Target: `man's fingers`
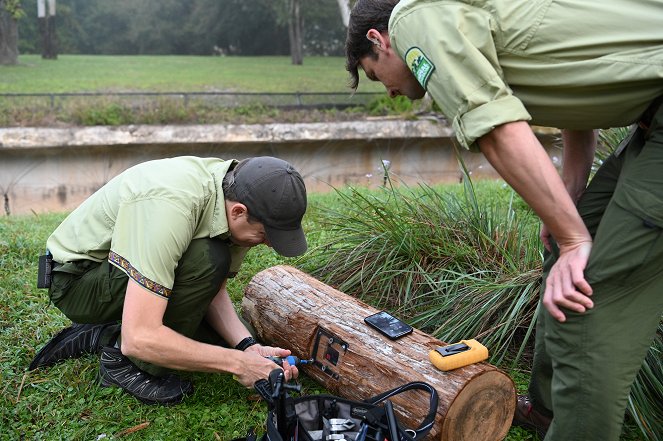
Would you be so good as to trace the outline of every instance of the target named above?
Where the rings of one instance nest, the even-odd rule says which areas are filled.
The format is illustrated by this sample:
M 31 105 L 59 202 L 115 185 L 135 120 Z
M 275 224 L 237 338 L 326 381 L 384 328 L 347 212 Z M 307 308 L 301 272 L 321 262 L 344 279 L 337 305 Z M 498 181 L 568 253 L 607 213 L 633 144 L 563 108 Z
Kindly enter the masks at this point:
M 551 242 L 551 236 L 545 224 L 542 224 L 539 235 L 540 239 L 544 246 L 546 250 L 550 252 L 552 251 Z
M 578 292 L 578 293 L 571 297 L 570 300 L 574 303 L 583 307 L 583 310 L 577 312 L 585 312 L 586 309 L 592 309 L 594 305 L 592 300 L 586 295 L 584 293 Z M 569 297 L 566 298 L 569 299 Z
M 591 299 L 592 289 L 584 276 L 584 272 L 591 249 L 591 242 L 578 247 L 569 249 L 562 253 L 557 261 L 553 266 L 546 281 L 546 289 L 544 293 L 544 305 L 553 318 L 561 322 L 567 320 L 562 309 L 578 313 L 584 313 L 587 309 L 591 309 L 594 305 Z
M 562 308 L 578 313 L 584 313 L 588 309 L 585 305 L 585 302 L 581 301 L 580 297 L 585 297 L 582 295 L 580 295 L 575 298 L 566 297 L 556 302 L 556 307 Z
M 544 297 L 543 304 L 546 309 L 551 316 L 556 320 L 561 322 L 565 321 L 565 316 L 553 300 L 552 296 L 547 289 Z
M 591 296 L 593 292 L 591 287 L 584 277 L 584 271 L 572 268 L 571 271 L 572 271 L 573 287 L 579 292 L 580 292 L 586 296 Z
M 565 316 L 557 305 L 557 299 L 561 294 L 561 282 L 557 272 L 552 272 L 547 279 L 546 288 L 544 294 L 543 304 L 546 309 L 554 319 L 561 322 L 565 321 Z
M 544 305 L 553 318 L 561 322 L 567 319 L 562 309 L 578 313 L 583 313 L 592 308 L 593 304 L 592 300 L 583 292 L 578 288 L 572 278 L 558 273 L 552 273 L 548 278 L 544 295 Z M 577 283 L 584 283 L 584 287 L 591 293 L 591 288 L 582 277 L 582 280 L 578 280 Z
M 289 381 L 297 378 L 298 376 L 298 370 L 295 366 L 291 366 L 289 369 L 285 369 L 285 373 L 286 381 Z
M 593 304 L 592 300 L 586 295 L 578 290 L 575 285 L 562 283 L 557 279 L 548 281 L 553 283 L 548 283 L 544 295 L 544 305 L 553 318 L 561 322 L 565 321 L 566 317 L 562 309 L 564 309 L 578 313 L 583 313 L 592 308 Z
M 544 306 L 551 316 L 556 320 L 560 322 L 565 322 L 566 318 L 564 314 L 561 310 L 555 303 L 551 302 L 546 302 L 544 299 Z

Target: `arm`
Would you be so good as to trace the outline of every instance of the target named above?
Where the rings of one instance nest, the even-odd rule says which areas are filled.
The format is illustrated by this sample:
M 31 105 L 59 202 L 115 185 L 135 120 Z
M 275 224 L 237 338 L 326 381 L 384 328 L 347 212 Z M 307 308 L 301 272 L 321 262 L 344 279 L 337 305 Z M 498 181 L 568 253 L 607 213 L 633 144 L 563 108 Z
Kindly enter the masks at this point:
M 597 131 L 591 130 L 582 131 L 578 130 L 568 130 L 562 130 L 562 136 L 564 148 L 563 153 L 563 158 L 562 179 L 574 203 L 576 203 L 586 188 L 594 158 L 597 142 Z
M 574 204 L 576 204 L 586 187 L 593 162 L 597 143 L 597 131 L 589 130 L 584 131 L 572 130 L 562 130 L 562 138 L 564 147 L 563 154 L 562 180 Z M 549 233 L 548 229 L 544 223 L 541 232 L 541 237 L 542 241 L 548 250 L 550 250 Z
M 211 303 L 206 314 L 206 318 L 209 324 L 218 332 L 221 337 L 233 347 L 237 345 L 241 340 L 252 335 L 244 324 L 239 318 L 230 298 L 226 288 L 227 279 L 225 279 L 219 291 Z M 269 356 L 285 357 L 291 354 L 291 351 L 282 348 L 266 346 L 259 344 L 251 346 L 244 351 L 246 353 L 254 353 L 258 355 L 262 358 Z M 286 361 L 284 361 L 284 369 L 295 379 L 298 375 L 298 370 L 295 366 L 290 367 Z M 236 374 L 239 379 L 241 380 L 241 375 Z M 272 363 L 271 370 L 275 369 Z
M 479 145 L 486 158 L 497 171 L 532 208 L 542 220 L 558 243 L 561 255 L 551 270 L 547 280 L 543 303 L 552 316 L 557 320 L 564 321 L 565 317 L 560 307 L 566 308 L 577 312 L 583 312 L 594 305 L 588 297 L 592 291 L 583 274 L 591 249 L 592 239 L 576 209 L 575 205 L 547 154 L 526 122 L 518 121 L 499 126 L 479 139 Z
M 219 292 L 211 302 L 206 314 L 206 318 L 208 322 L 230 346 L 235 347 L 243 338 L 251 336 L 251 335 L 239 318 L 235 310 L 226 288 L 227 278 L 222 284 Z
M 268 377 L 269 373 L 277 367 L 263 355 L 280 355 L 288 351 L 271 348 L 262 348 L 260 352 L 256 350 L 243 352 L 214 345 L 202 343 L 186 337 L 163 325 L 163 318 L 168 302 L 164 299 L 154 295 L 129 278 L 123 311 L 122 324 L 122 353 L 127 356 L 132 356 L 153 364 L 179 370 L 210 372 L 225 372 L 234 374 L 241 383 L 247 387 L 252 387 L 257 380 Z M 286 365 L 284 367 L 288 379 L 297 374 L 296 368 Z M 228 297 L 225 289 L 221 289 L 212 303 L 220 296 Z M 243 335 L 237 328 L 231 335 Z M 239 323 L 233 308 L 232 314 Z M 249 332 L 242 326 L 247 337 Z M 230 343 L 237 343 L 239 339 Z

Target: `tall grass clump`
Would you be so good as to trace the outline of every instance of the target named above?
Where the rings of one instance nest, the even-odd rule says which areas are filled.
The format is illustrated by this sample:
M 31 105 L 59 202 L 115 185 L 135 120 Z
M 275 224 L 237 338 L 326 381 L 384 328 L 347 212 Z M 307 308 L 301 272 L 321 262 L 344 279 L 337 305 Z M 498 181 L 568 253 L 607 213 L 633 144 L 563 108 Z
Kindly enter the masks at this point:
M 541 274 L 541 256 L 537 233 L 538 224 L 529 211 L 516 212 L 513 205 L 517 198 L 511 190 L 503 189 L 497 194 L 480 195 L 468 179 L 465 186 L 454 192 L 442 192 L 428 185 L 398 189 L 391 183 L 376 193 L 354 188 L 337 192 L 342 204 L 322 212 L 324 228 L 329 232 L 328 240 L 307 255 L 315 262 L 326 262 L 312 269 L 313 275 L 376 306 L 395 310 L 413 324 L 445 341 L 455 341 L 462 338 L 478 338 L 490 348 L 493 362 L 500 362 L 508 356 L 515 363 L 531 340 Z M 500 188 L 494 184 L 486 188 Z
M 624 138 L 629 134 L 629 127 L 621 127 L 619 128 L 615 128 L 599 131 L 599 135 L 598 144 L 595 155 L 594 162 L 592 166 L 592 176 L 609 156 L 611 155 Z
M 651 441 L 663 441 L 663 316 L 655 339 L 651 347 L 631 389 L 628 407 L 629 412 L 642 432 Z

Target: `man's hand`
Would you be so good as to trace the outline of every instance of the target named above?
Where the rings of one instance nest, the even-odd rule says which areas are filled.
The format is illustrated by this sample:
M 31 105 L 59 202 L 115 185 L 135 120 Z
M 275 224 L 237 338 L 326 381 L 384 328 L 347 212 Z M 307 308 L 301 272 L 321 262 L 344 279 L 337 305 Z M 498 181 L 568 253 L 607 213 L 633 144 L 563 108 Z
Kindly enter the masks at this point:
M 539 235 L 540 239 L 544 246 L 547 251 L 551 252 L 552 250 L 551 239 L 552 241 L 552 236 L 546 225 L 542 223 Z
M 291 351 L 285 349 L 274 347 L 258 345 L 251 346 L 244 351 L 241 359 L 243 367 L 242 371 L 235 375 L 235 378 L 243 385 L 248 388 L 252 388 L 257 381 L 261 379 L 267 379 L 272 371 L 280 368 L 277 364 L 265 357 L 271 356 L 286 357 L 291 354 Z M 291 366 L 285 359 L 282 367 L 285 373 L 285 380 L 289 381 L 298 377 L 298 370 L 295 366 Z
M 560 308 L 564 308 L 575 312 L 582 313 L 593 307 L 593 301 L 588 297 L 592 295 L 592 288 L 584 277 L 584 270 L 587 264 L 592 247 L 592 241 L 580 243 L 574 246 L 560 246 L 560 256 L 552 268 L 546 280 L 546 288 L 544 293 L 543 304 L 553 318 L 561 322 L 565 322 L 566 318 Z
M 568 149 L 585 159 L 578 159 L 576 166 L 568 170 L 567 185 L 563 182 L 549 157 L 527 123 L 522 120 L 498 126 L 478 140 L 479 146 L 489 162 L 539 216 L 545 226 L 540 235 L 546 246 L 546 239 L 554 237 L 560 249 L 560 257 L 551 270 L 544 295 L 544 305 L 556 320 L 563 321 L 567 318 L 559 308 L 566 308 L 572 311 L 583 312 L 594 305 L 589 298 L 592 291 L 583 274 L 588 261 L 592 243 L 591 236 L 574 203 L 582 192 L 591 163 L 590 156 L 594 134 L 590 131 L 569 132 L 570 144 L 581 145 L 578 149 Z M 573 154 L 568 162 L 575 163 Z M 570 189 L 574 196 L 570 197 Z

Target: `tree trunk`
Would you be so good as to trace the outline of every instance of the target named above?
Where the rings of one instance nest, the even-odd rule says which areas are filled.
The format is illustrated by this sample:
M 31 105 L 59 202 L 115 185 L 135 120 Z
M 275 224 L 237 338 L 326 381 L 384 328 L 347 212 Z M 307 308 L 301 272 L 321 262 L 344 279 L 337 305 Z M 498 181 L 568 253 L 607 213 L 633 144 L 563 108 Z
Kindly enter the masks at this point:
M 288 22 L 291 59 L 293 65 L 303 65 L 303 52 L 302 29 L 302 19 L 300 11 L 300 0 L 289 0 L 289 17 Z
M 0 0 L 0 65 L 14 65 L 18 63 L 18 26 L 17 21 L 10 13 L 5 10 L 5 0 Z
M 337 1 L 341 15 L 342 21 L 346 29 L 349 25 L 350 9 L 349 4 L 349 0 L 337 0 Z
M 42 43 L 42 59 L 57 59 L 57 47 L 56 24 L 56 0 L 38 0 L 38 19 L 39 27 Z
M 58 54 L 57 51 L 57 44 L 56 21 L 56 0 L 48 0 L 49 8 L 47 32 L 48 46 L 47 54 L 49 59 L 57 59 Z
M 365 325 L 363 319 L 377 310 L 337 290 L 294 268 L 287 266 L 275 266 L 257 274 L 247 286 L 242 304 L 243 315 L 251 323 L 260 339 L 269 344 L 291 349 L 296 356 L 316 359 L 314 365 L 301 366 L 302 371 L 325 386 L 332 393 L 352 399 L 364 399 L 411 381 L 421 381 L 429 383 L 438 391 L 440 400 L 436 419 L 430 438 L 445 441 L 478 440 L 487 441 L 504 439 L 509 429 L 516 404 L 514 384 L 508 376 L 490 364 L 483 362 L 445 372 L 436 369 L 429 360 L 427 352 L 444 343 L 416 329 L 412 334 L 395 341 L 389 340 Z M 393 398 L 400 422 L 411 428 L 415 428 L 427 412 L 427 400 L 405 395 Z

